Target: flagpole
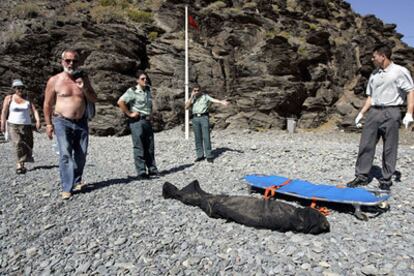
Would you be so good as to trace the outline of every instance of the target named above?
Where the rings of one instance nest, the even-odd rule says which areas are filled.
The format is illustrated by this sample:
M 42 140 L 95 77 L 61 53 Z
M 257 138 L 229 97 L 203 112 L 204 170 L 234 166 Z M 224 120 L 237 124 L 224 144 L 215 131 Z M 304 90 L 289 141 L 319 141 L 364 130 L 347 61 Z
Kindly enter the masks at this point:
M 188 7 L 186 4 L 185 9 L 185 101 L 186 103 L 189 97 L 189 83 L 188 62 Z M 189 138 L 189 110 L 185 108 L 185 139 L 188 140 Z

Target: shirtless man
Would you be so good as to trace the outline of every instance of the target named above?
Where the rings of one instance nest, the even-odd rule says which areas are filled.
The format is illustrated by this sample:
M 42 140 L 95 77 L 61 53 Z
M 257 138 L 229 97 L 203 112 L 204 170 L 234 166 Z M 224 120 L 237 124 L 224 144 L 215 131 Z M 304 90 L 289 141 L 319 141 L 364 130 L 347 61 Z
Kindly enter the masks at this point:
M 63 192 L 61 193 L 62 199 L 68 199 L 72 196 L 72 192 L 81 189 L 83 185 L 82 178 L 83 170 L 85 165 L 88 145 L 88 122 L 85 115 L 86 107 L 86 98 L 91 102 L 95 103 L 97 99 L 96 94 L 88 78 L 84 73 L 81 77 L 77 77 L 79 61 L 78 53 L 74 50 L 65 50 L 62 54 L 62 60 L 63 72 L 51 77 L 47 83 L 43 108 L 46 125 L 46 132 L 49 139 L 53 139 L 53 133 L 55 133 L 59 148 L 60 159 L 59 164 L 61 183 Z

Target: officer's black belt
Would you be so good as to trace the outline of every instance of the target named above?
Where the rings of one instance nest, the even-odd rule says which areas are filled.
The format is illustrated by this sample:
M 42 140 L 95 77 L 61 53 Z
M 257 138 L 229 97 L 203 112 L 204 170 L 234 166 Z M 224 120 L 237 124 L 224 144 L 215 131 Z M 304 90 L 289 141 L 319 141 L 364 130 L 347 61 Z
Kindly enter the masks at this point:
M 150 116 L 148 115 L 139 115 L 138 117 L 134 118 L 128 117 L 129 122 L 135 122 L 143 120 L 149 120 L 150 118 Z
M 196 117 L 208 116 L 210 114 L 208 113 L 194 113 L 193 116 Z
M 379 109 L 395 108 L 400 108 L 403 106 L 397 105 L 386 106 L 384 105 L 375 105 L 371 106 L 372 108 Z

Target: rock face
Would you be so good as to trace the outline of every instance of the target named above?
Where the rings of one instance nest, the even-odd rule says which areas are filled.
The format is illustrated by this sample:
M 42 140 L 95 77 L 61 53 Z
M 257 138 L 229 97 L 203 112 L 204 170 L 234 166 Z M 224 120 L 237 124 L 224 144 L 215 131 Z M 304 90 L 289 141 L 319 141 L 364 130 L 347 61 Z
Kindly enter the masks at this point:
M 349 128 L 364 100 L 365 85 L 373 67 L 370 60 L 372 49 L 379 43 L 386 43 L 393 47 L 395 62 L 406 66 L 413 71 L 414 50 L 400 41 L 402 35 L 395 32 L 395 25 L 383 23 L 374 16 L 361 17 L 353 12 L 344 0 L 276 0 L 180 1 L 176 0 L 136 1 L 107 0 L 103 1 L 39 1 L 28 3 L 21 1 L 4 1 L 0 3 L 2 23 L 0 29 L 0 92 L 2 97 L 10 91 L 10 83 L 13 78 L 22 78 L 28 85 L 28 92 L 35 103 L 41 108 L 45 84 L 50 76 L 60 71 L 60 55 L 66 47 L 78 49 L 81 54 L 82 67 L 87 70 L 98 94 L 97 115 L 90 125 L 92 133 L 99 135 L 122 135 L 128 132 L 124 117 L 116 106 L 117 99 L 129 87 L 135 84 L 135 71 L 146 68 L 152 81 L 155 102 L 154 123 L 156 130 L 168 129 L 184 122 L 184 5 L 189 4 L 189 12 L 198 23 L 199 29 L 189 28 L 190 83 L 198 82 L 213 97 L 228 99 L 233 104 L 225 109 L 215 106 L 211 107 L 212 121 L 217 128 L 286 128 L 286 117 L 297 117 L 301 128 L 313 128 L 333 119 L 339 127 Z

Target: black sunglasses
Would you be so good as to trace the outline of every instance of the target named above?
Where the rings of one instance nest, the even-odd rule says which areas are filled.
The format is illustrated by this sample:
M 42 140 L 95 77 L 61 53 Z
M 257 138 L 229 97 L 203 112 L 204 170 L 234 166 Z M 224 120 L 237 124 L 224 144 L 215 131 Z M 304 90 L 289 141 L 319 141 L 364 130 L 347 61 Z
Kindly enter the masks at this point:
M 78 60 L 74 59 L 64 59 L 65 62 L 69 64 L 69 63 L 73 62 L 74 63 L 78 62 Z

